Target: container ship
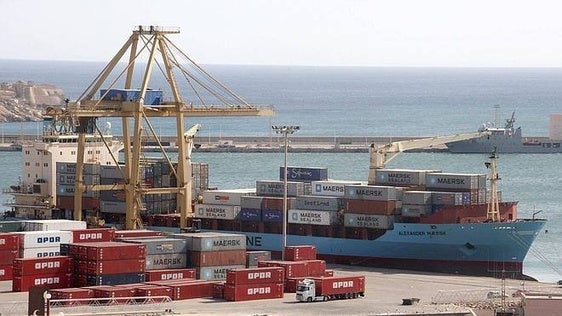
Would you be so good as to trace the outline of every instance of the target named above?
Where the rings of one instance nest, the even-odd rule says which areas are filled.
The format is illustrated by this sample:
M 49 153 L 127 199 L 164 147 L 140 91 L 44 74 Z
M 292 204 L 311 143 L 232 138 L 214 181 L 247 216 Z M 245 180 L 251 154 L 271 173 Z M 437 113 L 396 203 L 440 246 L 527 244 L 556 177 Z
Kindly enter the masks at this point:
M 535 137 L 529 138 L 522 136 L 522 131 L 521 127 L 515 128 L 515 111 L 510 119 L 506 119 L 506 124 L 502 127 L 498 127 L 494 124 L 485 124 L 477 131 L 482 132 L 487 132 L 488 134 L 482 137 L 465 140 L 450 142 L 445 144 L 450 152 L 455 153 L 488 153 L 495 150 L 499 153 L 562 153 L 562 137 L 543 137 L 539 138 Z M 560 115 L 556 116 L 554 114 L 551 118 L 551 122 Z

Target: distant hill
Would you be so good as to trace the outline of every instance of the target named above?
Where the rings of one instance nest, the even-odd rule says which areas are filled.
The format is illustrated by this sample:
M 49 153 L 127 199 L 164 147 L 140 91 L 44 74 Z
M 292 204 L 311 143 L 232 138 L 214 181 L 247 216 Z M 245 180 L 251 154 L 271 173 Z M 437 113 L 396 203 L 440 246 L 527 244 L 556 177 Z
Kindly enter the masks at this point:
M 17 81 L 18 82 L 6 83 L 7 82 L 0 83 L 0 122 L 38 121 L 42 120 L 42 115 L 46 107 L 51 106 L 63 106 L 66 98 L 62 89 L 53 85 L 45 84 L 36 84 L 31 82 Z

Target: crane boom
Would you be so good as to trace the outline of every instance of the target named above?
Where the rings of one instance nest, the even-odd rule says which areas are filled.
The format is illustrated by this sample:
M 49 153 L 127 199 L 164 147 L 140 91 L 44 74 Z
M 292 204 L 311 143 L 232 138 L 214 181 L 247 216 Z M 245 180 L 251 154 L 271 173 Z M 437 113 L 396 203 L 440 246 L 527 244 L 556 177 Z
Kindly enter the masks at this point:
M 376 170 L 384 168 L 387 163 L 401 153 L 401 152 L 413 149 L 417 149 L 440 145 L 451 142 L 477 138 L 489 135 L 490 133 L 484 130 L 483 132 L 460 134 L 441 136 L 393 142 L 388 144 L 376 146 L 375 144 L 371 144 L 370 151 L 370 161 L 368 181 L 369 184 L 375 184 L 375 176 Z

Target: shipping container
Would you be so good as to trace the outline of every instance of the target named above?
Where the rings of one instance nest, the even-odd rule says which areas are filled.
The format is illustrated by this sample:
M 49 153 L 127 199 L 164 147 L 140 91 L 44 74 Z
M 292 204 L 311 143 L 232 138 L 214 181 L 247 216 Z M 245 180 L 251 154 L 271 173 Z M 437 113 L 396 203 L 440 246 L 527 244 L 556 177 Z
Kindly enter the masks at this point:
M 432 192 L 432 204 L 437 205 L 463 205 L 463 193 L 461 192 Z
M 319 211 L 311 210 L 289 209 L 288 212 L 288 223 L 301 224 L 319 225 L 328 226 L 335 224 L 338 220 L 338 215 L 337 211 Z
M 263 209 L 262 212 L 262 221 L 268 223 L 278 223 L 282 222 L 283 216 L 283 212 L 284 211 L 280 210 Z
M 72 162 L 58 162 L 56 163 L 57 173 L 60 174 L 75 174 L 76 172 L 76 163 Z M 83 166 L 83 174 L 86 175 L 96 175 L 100 174 L 101 169 L 101 165 L 98 163 L 84 163 Z
M 468 174 L 446 173 L 427 173 L 426 176 L 426 187 L 431 190 L 438 189 L 451 190 L 468 190 L 479 189 L 480 183 L 479 183 L 481 176 L 486 176 L 481 174 Z
M 284 182 L 271 180 L 271 181 L 264 180 L 260 180 L 256 182 L 256 194 L 259 196 L 275 196 L 280 197 L 284 196 Z M 287 181 L 287 196 L 293 197 L 305 194 L 304 193 L 304 183 L 300 182 Z
M 381 200 L 383 201 L 375 200 L 349 199 L 346 199 L 346 203 L 345 212 L 350 213 L 370 215 L 391 215 L 397 212 L 398 207 L 400 201 L 392 200 Z
M 310 278 L 315 281 L 316 291 L 316 296 L 323 295 L 328 295 L 328 296 L 341 294 L 352 293 L 364 294 L 365 290 L 365 276 L 335 276 L 333 277 L 326 277 Z
M 284 260 L 289 261 L 315 260 L 317 257 L 317 251 L 316 246 L 312 245 L 297 245 L 295 246 L 286 246 L 284 256 L 285 254 Z
M 228 270 L 227 269 L 226 284 L 236 285 L 247 284 L 260 284 L 283 283 L 284 279 L 284 269 L 281 267 L 262 267 L 260 268 L 232 269 Z
M 298 283 L 307 278 L 305 277 L 298 277 L 296 278 L 286 278 L 284 282 L 284 292 L 287 293 L 296 293 Z
M 52 247 L 30 248 L 20 248 L 19 253 L 19 257 L 22 258 L 43 258 L 50 257 L 61 256 L 60 250 L 60 246 L 58 247 L 54 246 L 56 247 Z
M 220 282 L 213 284 L 213 293 L 212 297 L 218 299 L 224 299 L 224 292 L 225 284 L 221 282 Z
M 108 201 L 100 200 L 100 212 L 103 213 L 124 214 L 126 213 L 126 202 Z
M 61 274 L 72 273 L 74 268 L 73 259 L 67 256 L 53 256 L 45 258 L 16 258 L 13 263 L 14 273 L 19 276 L 46 274 Z
M 57 176 L 57 184 L 64 185 L 74 185 L 75 183 L 75 174 L 64 174 L 58 173 Z M 100 183 L 100 175 L 96 174 L 84 174 L 83 177 L 82 184 L 87 185 L 101 184 Z
M 72 230 L 73 238 L 73 243 L 94 242 L 107 242 L 112 241 L 115 237 L 115 228 L 91 228 L 89 229 L 84 229 Z
M 13 250 L 18 250 L 20 245 L 20 239 L 21 235 L 12 233 L 0 233 L 0 251 Z
M 258 261 L 258 267 L 280 267 L 284 268 L 285 278 L 306 277 L 308 273 L 308 263 L 305 261 L 277 261 L 272 260 L 272 261 Z
M 194 216 L 198 218 L 206 218 L 217 219 L 232 220 L 237 219 L 240 211 L 240 206 L 228 205 L 201 204 L 196 204 L 194 208 Z
M 313 210 L 328 211 L 337 211 L 343 208 L 345 204 L 344 199 L 339 197 L 325 196 L 317 196 L 310 195 L 306 196 L 297 196 L 295 201 L 294 208 L 299 209 Z
M 197 274 L 197 278 L 203 280 L 225 280 L 226 278 L 227 270 L 232 269 L 241 269 L 246 267 L 243 265 L 229 265 L 227 266 L 202 267 L 196 267 Z
M 0 250 L 0 266 L 11 265 L 13 264 L 13 261 L 14 259 L 19 257 L 19 250 Z
M 177 268 L 179 269 L 187 267 L 186 252 L 182 253 L 174 253 L 152 254 L 146 256 L 146 270 L 151 270 L 172 269 Z
M 240 206 L 243 210 L 243 208 L 254 209 L 262 209 L 263 205 L 263 201 L 264 197 L 260 196 L 242 196 L 240 199 Z
M 134 243 L 141 244 L 145 245 L 147 255 L 177 254 L 182 253 L 186 253 L 188 249 L 187 240 L 183 239 L 171 238 L 164 237 L 144 238 L 140 239 L 135 237 L 131 238 L 120 238 L 120 241 L 130 243 Z
M 261 222 L 262 218 L 262 210 L 260 209 L 254 209 L 241 207 L 240 211 L 239 216 L 240 221 L 249 222 Z
M 360 185 L 363 183 L 356 181 L 332 180 L 328 180 L 326 181 L 313 181 L 311 184 L 311 194 L 319 196 L 330 196 L 343 197 L 345 194 L 345 185 Z
M 369 215 L 349 213 L 344 213 L 344 226 L 349 227 L 363 227 L 370 228 L 383 229 L 387 230 L 393 228 L 394 220 L 394 216 L 376 215 Z
M 101 201 L 110 202 L 125 202 L 126 196 L 124 190 L 105 190 L 100 192 L 99 196 Z
M 402 200 L 403 204 L 425 205 L 428 205 L 432 204 L 432 192 L 430 191 L 404 191 L 403 194 Z
M 129 259 L 109 260 L 93 261 L 95 260 L 83 261 L 78 266 L 79 271 L 89 275 L 107 275 L 111 274 L 134 273 L 141 273 L 145 271 L 145 260 L 141 258 L 136 259 Z
M 271 260 L 271 252 L 269 251 L 247 251 L 246 254 L 246 267 L 248 268 L 257 267 L 259 261 L 267 260 Z
M 282 298 L 284 294 L 284 288 L 283 283 L 276 283 L 272 284 L 248 284 L 236 285 L 236 286 L 227 284 L 225 285 L 224 294 L 225 299 L 229 301 L 241 301 L 256 300 L 267 299 Z
M 198 298 L 213 297 L 213 287 L 216 282 L 203 280 L 195 280 L 193 281 L 187 281 L 180 283 L 175 283 L 168 285 L 173 289 L 173 293 L 172 300 L 182 300 L 187 299 Z
M 60 243 L 68 243 L 72 242 L 72 233 L 69 231 L 62 231 L 55 230 L 51 231 L 33 231 L 21 232 L 20 247 L 27 249 L 33 248 L 56 247 L 60 247 Z
M 222 250 L 220 251 L 191 251 L 188 256 L 189 260 L 189 266 L 202 267 L 222 266 L 233 265 L 244 265 L 246 261 L 246 250 Z
M 281 210 L 283 209 L 284 199 L 283 197 L 263 197 L 262 210 Z M 295 197 L 290 197 L 288 198 L 287 199 L 287 209 L 291 208 L 294 204 L 296 199 Z
M 0 221 L 0 232 L 3 232 L 8 233 L 21 231 L 22 229 L 21 227 L 22 221 Z
M 115 233 L 115 238 L 137 237 L 155 237 L 164 236 L 165 234 L 164 232 L 151 230 L 141 229 L 137 229 L 139 230 L 117 230 Z
M 203 232 L 199 233 L 191 233 L 173 234 L 169 237 L 187 239 L 188 249 L 192 251 L 211 251 L 234 250 L 246 250 L 246 236 L 242 234 L 223 233 L 213 232 Z
M 116 285 L 127 284 L 140 283 L 145 281 L 145 273 L 125 273 L 123 274 L 118 274 L 96 275 L 86 275 L 86 286 L 105 285 Z
M 129 286 L 120 287 L 116 286 L 102 286 L 94 289 L 94 296 L 97 298 L 125 298 L 134 297 L 136 293 L 136 288 Z
M 402 216 L 409 217 L 419 217 L 423 215 L 424 216 L 433 214 L 432 213 L 432 205 L 425 205 L 407 204 L 403 204 L 402 207 Z
M 146 247 L 141 244 L 136 244 L 117 242 L 97 242 L 93 243 L 85 243 L 79 246 L 85 250 L 80 252 L 84 255 L 81 259 L 93 260 L 108 260 L 131 259 L 145 258 L 146 254 Z
M 426 180 L 425 175 L 428 173 L 437 173 L 441 170 L 419 170 L 397 169 L 377 169 L 375 173 L 375 184 L 378 185 L 403 186 L 424 186 Z
M 146 271 L 146 281 L 160 281 L 168 280 L 191 279 L 196 279 L 196 269 L 180 268 L 182 269 L 168 269 L 152 270 Z
M 135 296 L 143 297 L 162 296 L 166 296 L 171 298 L 173 295 L 173 288 L 166 286 L 157 286 L 153 285 L 151 286 L 144 286 L 140 288 L 136 288 Z
M 62 196 L 74 196 L 75 194 L 75 185 L 67 184 L 58 184 L 57 183 L 56 188 L 57 195 Z M 86 191 L 82 193 L 83 198 L 84 197 L 99 197 L 99 191 L 89 190 L 91 191 Z
M 46 231 L 61 230 L 86 229 L 87 225 L 85 221 L 78 221 L 62 219 L 53 219 L 49 220 L 29 220 L 25 221 L 22 227 L 24 231 Z
M 147 89 L 142 97 L 140 89 L 100 89 L 100 98 L 107 101 L 130 102 L 136 102 L 138 101 L 145 105 L 160 105 L 163 101 L 163 90 L 157 90 Z
M 13 276 L 13 266 L 11 265 L 0 265 L 0 281 L 5 281 L 12 280 Z
M 83 288 L 63 288 L 59 289 L 54 289 L 49 291 L 49 294 L 51 294 L 51 299 L 56 300 L 81 300 L 95 297 L 95 293 L 93 289 Z M 64 305 L 77 305 L 88 304 L 88 301 L 70 301 L 63 304 Z
M 306 260 L 307 264 L 308 274 L 307 272 L 307 277 L 320 277 L 325 276 L 326 264 L 327 263 L 323 260 Z
M 287 180 L 290 181 L 306 182 L 317 181 L 323 181 L 328 180 L 328 169 L 324 167 L 305 167 L 291 166 L 287 166 Z M 280 175 L 279 180 L 284 181 L 285 167 L 281 166 L 279 170 Z
M 389 186 L 383 186 L 361 185 L 346 185 L 345 188 L 345 198 L 351 199 L 374 200 L 382 201 L 393 200 L 399 200 L 401 196 L 402 189 L 400 188 Z
M 201 192 L 202 199 L 204 204 L 227 205 L 237 206 L 241 206 L 241 198 L 245 196 L 253 196 L 256 192 L 255 187 L 250 189 L 242 189 L 220 190 L 208 190 Z
M 49 289 L 67 288 L 73 286 L 73 274 L 48 274 L 36 275 L 14 276 L 12 282 L 12 292 L 24 292 L 28 291 L 31 287 L 40 285 L 48 288 Z

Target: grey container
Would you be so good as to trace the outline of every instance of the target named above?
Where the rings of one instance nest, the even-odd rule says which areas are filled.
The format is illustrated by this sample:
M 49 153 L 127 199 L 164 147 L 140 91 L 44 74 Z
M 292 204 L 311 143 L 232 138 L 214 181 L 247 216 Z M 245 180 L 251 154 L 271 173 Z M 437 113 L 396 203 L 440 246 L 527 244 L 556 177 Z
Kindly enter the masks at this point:
M 297 209 L 315 210 L 330 211 L 336 211 L 342 209 L 344 206 L 344 201 L 342 198 L 329 196 L 319 196 L 310 195 L 306 196 L 296 196 L 296 202 L 293 207 Z
M 463 193 L 461 192 L 433 192 L 432 195 L 432 203 L 435 205 L 463 205 Z
M 432 206 L 431 204 L 427 205 L 411 204 L 403 204 L 402 207 L 402 216 L 407 217 L 419 217 L 422 215 L 430 215 L 432 212 Z
M 401 190 L 398 188 L 390 186 L 381 186 L 359 185 L 349 185 L 345 187 L 345 198 L 353 199 L 372 200 L 384 201 L 393 200 L 398 200 L 401 196 Z
M 378 215 L 366 215 L 362 214 L 346 213 L 344 216 L 344 226 L 349 227 L 363 227 L 370 228 L 383 229 L 387 230 L 389 229 L 393 229 L 394 220 L 394 216 Z
M 76 172 L 76 163 L 64 162 L 57 162 L 56 165 L 58 173 L 73 174 L 77 173 Z M 96 175 L 100 174 L 101 169 L 101 165 L 97 163 L 86 163 L 84 164 L 83 165 L 83 174 L 86 175 Z
M 262 209 L 263 197 L 259 196 L 242 196 L 240 199 L 240 206 L 241 208 L 254 209 Z
M 376 170 L 375 177 L 375 184 L 380 185 L 407 186 L 421 186 L 425 185 L 425 177 L 426 173 L 436 173 L 441 171 L 439 170 L 419 170 L 397 169 L 380 169 Z
M 186 253 L 167 253 L 169 254 L 151 255 L 146 255 L 146 270 L 176 269 L 181 268 L 187 268 L 187 257 Z
M 187 245 L 188 243 L 187 239 L 167 238 L 156 238 L 146 239 L 126 238 L 122 238 L 119 240 L 123 242 L 143 244 L 146 246 L 146 255 L 158 255 L 176 253 L 187 253 L 188 249 Z
M 426 188 L 429 189 L 459 190 L 473 190 L 479 188 L 479 180 L 482 175 L 480 174 L 468 174 L 446 173 L 430 173 L 426 175 Z
M 0 232 L 17 232 L 22 230 L 22 225 L 23 221 L 0 221 Z
M 243 265 L 229 265 L 227 266 L 220 266 L 204 267 L 200 267 L 196 268 L 196 273 L 197 279 L 206 280 L 226 280 L 226 273 L 228 269 L 242 269 L 246 267 Z
M 404 192 L 403 193 L 402 200 L 403 204 L 407 204 L 428 205 L 432 204 L 432 192 L 430 191 L 406 191 Z
M 246 250 L 246 236 L 241 234 L 233 234 L 209 232 L 202 232 L 200 233 L 191 233 L 173 234 L 169 237 L 185 239 L 187 240 L 187 248 L 191 251 L 213 251 L 236 250 Z
M 249 268 L 253 267 L 257 267 L 259 261 L 264 261 L 271 260 L 271 252 L 269 251 L 247 251 L 246 254 L 246 267 Z
M 283 181 L 274 181 L 260 180 L 256 182 L 256 194 L 259 196 L 284 196 L 284 185 Z M 301 182 L 293 182 L 287 181 L 287 196 L 293 197 L 304 194 L 304 184 Z

